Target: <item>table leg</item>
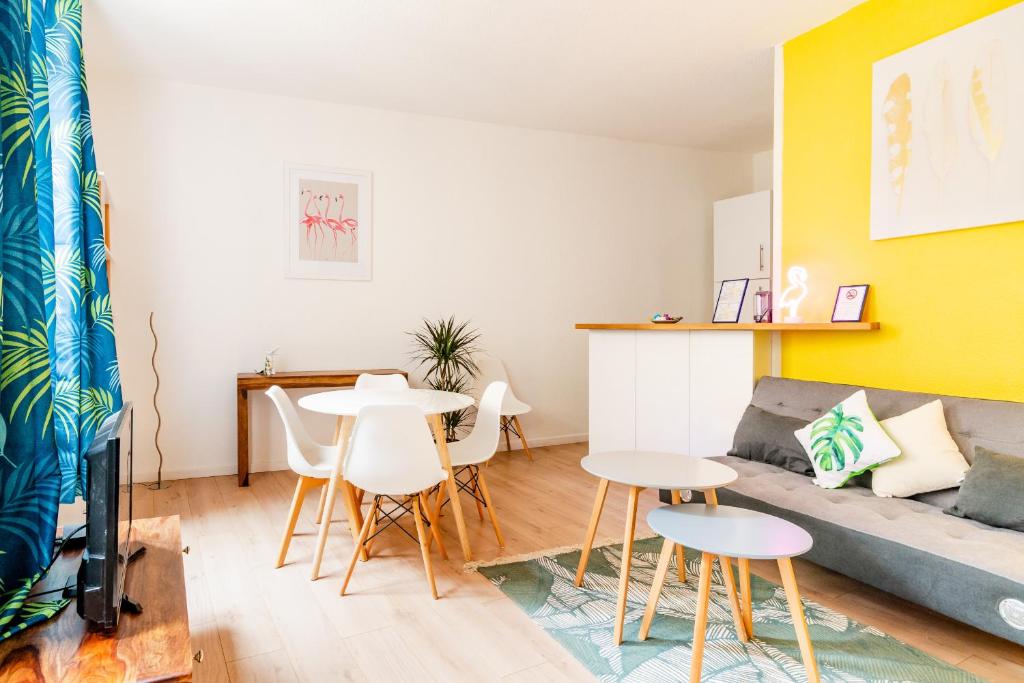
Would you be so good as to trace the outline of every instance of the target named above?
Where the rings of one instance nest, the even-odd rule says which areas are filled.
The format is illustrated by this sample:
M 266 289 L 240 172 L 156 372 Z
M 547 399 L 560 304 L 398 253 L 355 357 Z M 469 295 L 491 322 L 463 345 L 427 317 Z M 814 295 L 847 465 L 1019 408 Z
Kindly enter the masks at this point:
M 741 604 L 745 627 L 749 637 L 754 637 L 754 632 L 752 618 L 752 600 L 749 558 L 738 558 L 738 565 L 740 576 L 740 582 Z
M 702 667 L 702 662 L 706 633 L 708 605 L 711 585 L 711 573 L 714 556 L 707 553 L 702 553 L 696 611 L 692 643 L 690 683 L 700 683 Z
M 819 675 L 811 641 L 807 626 L 794 572 L 790 558 L 781 558 L 777 560 L 789 608 L 794 625 L 802 659 L 806 670 L 808 681 L 815 683 L 819 682 Z
M 468 535 L 457 485 L 452 467 L 441 415 L 437 414 L 430 417 L 441 463 L 448 474 L 448 487 L 451 504 L 465 560 L 469 562 L 472 558 Z
M 676 544 L 675 555 L 676 553 L 678 579 L 682 583 L 686 583 L 685 547 L 680 544 Z M 682 504 L 681 493 L 678 489 L 671 491 L 671 500 L 673 505 Z
M 636 517 L 639 495 L 642 489 L 631 485 L 628 495 L 624 537 L 622 549 L 622 559 L 620 573 L 618 598 L 613 636 L 614 645 L 621 645 L 623 638 L 624 620 L 627 600 L 629 579 L 631 566 L 633 540 L 635 535 Z
M 670 539 L 666 538 L 664 542 L 649 594 L 646 608 L 639 632 L 639 640 L 644 642 L 647 638 L 656 611 L 656 608 L 673 553 L 676 544 Z
M 249 411 L 248 392 L 244 389 L 238 389 L 236 398 L 237 406 L 237 466 L 238 486 L 249 486 Z
M 746 629 L 743 615 L 737 593 L 735 578 L 733 574 L 731 558 L 723 556 L 718 556 L 719 561 L 728 598 L 733 616 L 738 639 L 743 642 L 749 642 L 749 636 Z
M 707 504 L 717 506 L 718 504 L 717 493 L 715 489 L 709 489 L 704 492 L 705 498 Z
M 351 429 L 352 418 L 343 417 L 338 420 L 335 432 L 335 442 L 338 448 L 336 459 L 328 485 L 324 514 L 320 527 L 310 580 L 316 580 L 319 576 L 319 572 L 325 549 L 338 488 L 340 483 L 347 495 L 342 495 L 345 499 L 347 507 L 350 501 L 355 503 L 351 496 L 351 490 L 347 483 L 341 480 L 341 473 L 346 445 Z M 349 526 L 357 525 L 354 537 L 358 542 L 359 534 L 359 523 L 349 512 Z
M 594 505 L 584 544 L 581 550 L 581 555 L 574 583 L 575 587 L 581 587 L 592 547 L 606 497 L 609 481 L 602 478 L 599 482 Z

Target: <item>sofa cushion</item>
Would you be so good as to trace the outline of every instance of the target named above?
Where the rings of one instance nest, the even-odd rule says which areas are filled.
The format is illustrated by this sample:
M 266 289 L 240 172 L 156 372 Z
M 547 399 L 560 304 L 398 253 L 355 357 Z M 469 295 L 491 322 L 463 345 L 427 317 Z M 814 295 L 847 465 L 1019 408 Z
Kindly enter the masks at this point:
M 901 415 L 881 421 L 881 425 L 900 448 L 902 456 L 883 464 L 873 471 L 871 487 L 876 495 L 884 497 L 905 497 L 959 486 L 970 467 L 950 435 L 945 420 L 941 400 L 935 400 Z
M 992 452 L 979 446 L 975 453 L 975 461 L 962 486 L 955 504 L 947 510 L 948 514 L 971 519 L 997 527 L 1024 532 L 1024 459 Z
M 733 447 L 728 454 L 748 460 L 768 463 L 798 474 L 809 476 L 815 474 L 811 461 L 795 436 L 795 432 L 806 425 L 807 421 L 785 416 L 778 415 L 751 405 L 746 408 L 735 433 Z
M 809 455 L 813 464 L 816 476 L 813 482 L 819 486 L 830 489 L 841 487 L 850 479 L 900 455 L 900 449 L 882 428 L 869 407 L 865 392 L 860 390 L 843 400 L 805 427 L 795 432 L 797 438 Z
M 953 560 L 1019 583 L 1024 583 L 1024 533 L 992 527 L 975 521 L 943 514 L 941 509 L 913 499 L 881 498 L 864 488 L 819 489 L 807 478 L 773 466 L 730 456 L 715 459 L 735 469 L 741 477 L 727 488 L 745 496 L 874 536 Z

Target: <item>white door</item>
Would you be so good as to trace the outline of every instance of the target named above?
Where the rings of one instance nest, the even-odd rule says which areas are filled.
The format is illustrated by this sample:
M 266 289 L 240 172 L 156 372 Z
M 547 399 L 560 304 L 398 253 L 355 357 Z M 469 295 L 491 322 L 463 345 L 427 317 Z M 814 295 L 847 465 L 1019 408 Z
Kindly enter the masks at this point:
M 714 281 L 739 278 L 760 279 L 770 278 L 771 236 L 771 194 L 769 190 L 719 201 L 714 203 Z

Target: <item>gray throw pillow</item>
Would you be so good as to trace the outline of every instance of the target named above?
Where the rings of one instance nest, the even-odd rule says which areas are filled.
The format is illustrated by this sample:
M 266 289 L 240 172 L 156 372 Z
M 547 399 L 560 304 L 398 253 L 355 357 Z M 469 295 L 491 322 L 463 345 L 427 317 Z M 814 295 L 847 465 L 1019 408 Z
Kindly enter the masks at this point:
M 813 465 L 794 433 L 807 425 L 808 421 L 780 415 L 763 410 L 749 404 L 735 432 L 733 448 L 729 451 L 728 455 L 777 466 L 792 472 L 808 476 L 814 476 Z
M 1024 458 L 1000 454 L 978 446 L 975 450 L 974 463 L 965 478 L 955 504 L 944 511 L 948 514 L 971 519 L 991 526 L 1024 532 Z

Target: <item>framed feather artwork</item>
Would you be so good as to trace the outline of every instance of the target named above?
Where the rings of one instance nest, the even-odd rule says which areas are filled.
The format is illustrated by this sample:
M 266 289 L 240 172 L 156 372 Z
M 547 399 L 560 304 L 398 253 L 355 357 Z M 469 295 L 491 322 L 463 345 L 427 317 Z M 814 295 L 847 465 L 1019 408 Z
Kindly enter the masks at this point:
M 1023 2 L 876 62 L 873 66 L 870 235 L 876 240 L 1004 223 L 1024 219 L 1024 88 L 1024 5 Z

